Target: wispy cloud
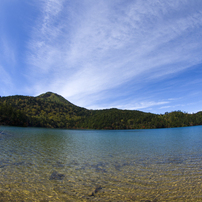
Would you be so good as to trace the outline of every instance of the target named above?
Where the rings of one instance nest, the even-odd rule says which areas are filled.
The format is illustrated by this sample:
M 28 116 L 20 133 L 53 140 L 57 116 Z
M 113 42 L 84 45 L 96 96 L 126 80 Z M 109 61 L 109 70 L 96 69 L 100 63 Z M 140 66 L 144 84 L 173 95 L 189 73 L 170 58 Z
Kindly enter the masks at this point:
M 88 98 L 104 99 L 109 96 L 110 90 L 133 81 L 133 85 L 137 84 L 139 88 L 147 83 L 175 74 L 202 62 L 201 55 L 201 42 L 200 35 L 202 23 L 202 14 L 201 9 L 202 5 L 196 1 L 192 2 L 184 1 L 168 1 L 164 2 L 160 1 L 121 1 L 115 2 L 101 1 L 97 2 L 88 0 L 82 2 L 78 1 L 47 0 L 49 1 L 41 1 L 40 7 L 41 11 L 41 15 L 36 21 L 36 25 L 33 29 L 32 38 L 29 42 L 27 56 L 27 62 L 30 68 L 28 74 L 30 73 L 33 77 L 33 82 L 37 83 L 34 87 L 36 94 L 49 90 L 57 92 L 61 94 L 76 104 L 83 104 L 90 107 L 89 102 L 93 107 L 93 102 Z M 139 109 L 151 106 L 159 105 L 164 103 L 160 101 L 149 100 L 149 102 L 133 104 L 133 108 Z M 108 94 L 104 93 L 106 90 Z
M 115 103 L 112 104 L 107 106 L 102 106 L 102 107 L 94 105 L 93 108 L 96 109 L 113 108 L 123 109 L 134 110 L 141 110 L 143 109 L 147 111 L 149 110 L 147 109 L 155 106 L 159 106 L 161 108 L 159 109 L 166 108 L 166 106 L 162 107 L 161 106 L 170 103 L 167 101 L 161 101 L 157 102 L 151 101 L 145 101 L 137 103 L 136 100 L 135 101 L 125 104 Z

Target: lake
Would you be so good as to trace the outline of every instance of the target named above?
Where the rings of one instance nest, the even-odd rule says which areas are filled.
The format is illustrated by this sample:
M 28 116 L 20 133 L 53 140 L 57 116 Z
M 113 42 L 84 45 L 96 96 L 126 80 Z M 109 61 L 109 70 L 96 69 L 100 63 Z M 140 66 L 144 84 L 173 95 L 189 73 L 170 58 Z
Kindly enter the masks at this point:
M 166 129 L 123 130 L 70 130 L 54 129 L 10 127 L 0 126 L 0 201 L 112 201 L 179 201 L 202 201 L 202 126 Z

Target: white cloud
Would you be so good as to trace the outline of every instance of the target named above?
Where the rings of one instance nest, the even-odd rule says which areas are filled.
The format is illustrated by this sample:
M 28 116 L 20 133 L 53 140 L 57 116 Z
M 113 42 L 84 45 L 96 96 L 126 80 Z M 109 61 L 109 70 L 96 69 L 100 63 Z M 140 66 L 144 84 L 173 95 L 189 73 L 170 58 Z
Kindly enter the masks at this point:
M 99 99 L 97 92 L 102 92 L 114 88 L 131 80 L 136 80 L 141 85 L 139 81 L 149 82 L 178 72 L 197 64 L 201 62 L 201 39 L 195 41 L 194 38 L 198 36 L 196 32 L 201 32 L 202 20 L 202 13 L 198 7 L 188 1 L 139 1 L 132 2 L 118 1 L 118 3 L 105 1 L 85 1 L 83 2 L 75 1 L 75 4 L 69 1 L 51 0 L 47 1 L 42 1 L 42 12 L 40 17 L 37 21 L 37 25 L 33 30 L 32 39 L 29 44 L 29 51 L 27 60 L 30 67 L 30 73 L 33 77 L 33 82 L 37 83 L 34 88 L 38 92 L 51 90 L 61 94 L 73 102 L 78 103 L 84 102 L 80 100 L 88 100 L 89 96 Z M 130 107 L 139 109 L 151 106 L 166 104 L 163 102 L 146 102 L 136 105 L 134 104 Z M 107 95 L 100 94 L 102 99 Z
M 133 100 L 126 104 L 127 103 L 120 104 L 119 102 L 115 102 L 107 106 L 105 105 L 101 106 L 97 105 L 92 105 L 92 108 L 95 109 L 114 108 L 122 109 L 135 110 L 143 110 L 141 109 L 147 110 L 149 108 L 157 106 L 161 106 L 169 103 L 169 101 L 148 101 L 138 102 L 137 100 Z M 167 108 L 165 107 L 160 107 L 160 109 L 163 108 Z

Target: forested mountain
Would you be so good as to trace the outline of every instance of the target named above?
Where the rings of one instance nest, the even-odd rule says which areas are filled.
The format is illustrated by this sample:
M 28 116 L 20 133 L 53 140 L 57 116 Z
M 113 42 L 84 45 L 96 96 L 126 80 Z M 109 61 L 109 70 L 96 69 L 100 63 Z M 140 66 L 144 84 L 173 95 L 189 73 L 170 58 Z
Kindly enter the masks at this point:
M 0 100 L 0 113 L 2 109 L 5 113 L 1 113 L 1 122 L 7 125 L 7 118 L 5 119 L 6 116 L 5 111 L 9 111 L 6 113 L 12 113 L 10 107 L 15 112 L 13 113 L 20 112 L 27 117 L 28 121 L 25 125 L 32 126 L 44 127 L 65 128 L 72 128 L 75 126 L 75 122 L 83 117 L 89 113 L 88 110 L 74 105 L 66 100 L 62 96 L 49 92 L 45 93 L 36 97 L 26 96 L 18 96 L 20 95 L 15 96 L 1 97 Z M 14 117 L 13 115 L 10 117 Z M 14 121 L 10 121 L 13 123 Z M 16 125 L 18 124 L 13 124 Z
M 160 128 L 177 127 L 198 125 L 202 125 L 202 112 L 200 112 L 193 114 L 184 113 L 180 111 L 176 111 L 162 115 L 147 113 L 135 110 L 121 110 L 117 109 L 91 110 L 79 107 L 71 103 L 61 96 L 51 92 L 47 92 L 36 97 L 15 95 L 17 96 L 0 97 L 0 125 L 27 126 L 58 128 L 81 129 L 81 128 L 90 129 L 132 129 L 155 128 Z

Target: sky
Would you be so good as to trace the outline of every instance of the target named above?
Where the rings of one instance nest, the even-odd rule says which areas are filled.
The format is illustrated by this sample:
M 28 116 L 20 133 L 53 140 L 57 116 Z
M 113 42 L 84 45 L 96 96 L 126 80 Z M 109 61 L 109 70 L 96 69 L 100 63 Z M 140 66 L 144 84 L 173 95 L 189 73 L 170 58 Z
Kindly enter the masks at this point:
M 0 96 L 19 95 L 35 96 L 50 91 L 61 95 L 74 104 L 89 109 L 103 109 L 112 108 L 138 110 L 160 114 L 177 110 L 190 113 L 195 113 L 202 110 L 202 0 L 196 0 L 106 0 L 0 0 Z

